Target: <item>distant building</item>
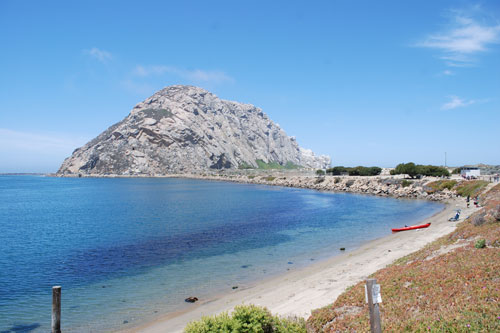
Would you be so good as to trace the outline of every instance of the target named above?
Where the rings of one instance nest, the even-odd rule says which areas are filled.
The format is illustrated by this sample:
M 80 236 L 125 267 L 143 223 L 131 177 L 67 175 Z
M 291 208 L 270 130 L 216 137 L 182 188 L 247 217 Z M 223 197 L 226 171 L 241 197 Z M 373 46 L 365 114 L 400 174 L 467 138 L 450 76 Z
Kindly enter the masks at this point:
M 461 170 L 461 176 L 467 178 L 478 178 L 480 175 L 480 169 L 477 167 L 462 167 Z

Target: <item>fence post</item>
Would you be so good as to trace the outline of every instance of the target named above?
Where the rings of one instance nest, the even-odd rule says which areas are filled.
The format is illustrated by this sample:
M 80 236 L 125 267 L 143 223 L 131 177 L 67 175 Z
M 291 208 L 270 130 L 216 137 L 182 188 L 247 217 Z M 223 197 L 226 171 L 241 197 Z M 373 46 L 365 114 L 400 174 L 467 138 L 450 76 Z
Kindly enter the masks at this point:
M 381 325 L 379 308 L 379 304 L 377 303 L 374 304 L 373 293 L 373 287 L 376 283 L 376 279 L 368 279 L 366 282 L 366 291 L 370 317 L 370 322 L 371 332 L 376 333 L 381 333 Z
M 54 286 L 52 289 L 52 320 L 51 325 L 52 329 L 52 333 L 61 333 L 61 286 Z

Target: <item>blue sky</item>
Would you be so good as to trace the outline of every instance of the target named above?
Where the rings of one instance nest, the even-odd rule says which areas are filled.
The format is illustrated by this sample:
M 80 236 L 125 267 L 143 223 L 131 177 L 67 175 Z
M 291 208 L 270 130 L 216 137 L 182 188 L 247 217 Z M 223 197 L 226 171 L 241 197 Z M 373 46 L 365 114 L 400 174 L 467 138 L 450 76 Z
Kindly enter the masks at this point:
M 71 152 L 126 116 L 133 106 L 163 87 L 174 84 L 189 84 L 202 87 L 225 99 L 254 104 L 262 109 L 290 135 L 296 136 L 301 146 L 332 157 L 333 165 L 376 165 L 386 167 L 409 161 L 426 164 L 444 164 L 444 152 L 448 157 L 448 166 L 478 163 L 500 164 L 500 1 L 193 1 L 18 1 L 2 0 L 0 5 L 0 172 L 54 172 Z

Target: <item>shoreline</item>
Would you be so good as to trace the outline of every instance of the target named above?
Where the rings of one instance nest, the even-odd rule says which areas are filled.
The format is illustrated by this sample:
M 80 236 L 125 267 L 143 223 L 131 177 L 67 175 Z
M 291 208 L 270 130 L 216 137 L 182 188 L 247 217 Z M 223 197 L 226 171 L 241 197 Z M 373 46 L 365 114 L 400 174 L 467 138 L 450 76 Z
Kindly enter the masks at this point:
M 438 238 L 452 232 L 458 222 L 449 222 L 448 218 L 454 215 L 455 209 L 462 209 L 462 216 L 466 217 L 476 210 L 472 207 L 466 209 L 464 200 L 454 199 L 446 203 L 442 210 L 425 221 L 433 223 L 429 228 L 396 233 L 367 242 L 353 251 L 342 254 L 320 261 L 299 269 L 258 282 L 246 288 L 216 296 L 211 299 L 201 301 L 193 305 L 191 309 L 165 314 L 153 320 L 131 328 L 118 330 L 117 332 L 144 332 L 148 333 L 165 332 L 182 332 L 187 323 L 199 319 L 203 316 L 212 315 L 231 310 L 237 305 L 244 304 L 253 304 L 267 307 L 274 314 L 285 316 L 299 316 L 305 318 L 309 316 L 312 310 L 331 304 L 346 288 L 366 278 L 371 274 L 392 263 L 396 260 L 418 250 Z
M 223 181 L 237 183 L 265 185 L 308 189 L 338 193 L 347 193 L 364 194 L 385 197 L 419 199 L 434 201 L 444 201 L 452 198 L 456 195 L 450 190 L 432 191 L 426 184 L 443 179 L 438 177 L 425 177 L 421 179 L 406 179 L 401 175 L 392 176 L 387 174 L 375 176 L 318 176 L 309 171 L 256 170 L 250 172 L 203 173 L 161 174 L 116 175 L 112 174 L 103 175 L 97 174 L 48 174 L 47 177 L 76 178 L 176 178 L 215 181 Z

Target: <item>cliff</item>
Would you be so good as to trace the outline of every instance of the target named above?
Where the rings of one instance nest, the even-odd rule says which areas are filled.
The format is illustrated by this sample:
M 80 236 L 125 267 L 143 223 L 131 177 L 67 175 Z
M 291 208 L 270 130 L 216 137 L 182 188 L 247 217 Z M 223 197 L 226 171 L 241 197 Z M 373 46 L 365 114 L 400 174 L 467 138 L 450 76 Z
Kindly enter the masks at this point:
M 213 169 L 257 168 L 264 166 L 319 168 L 327 168 L 330 164 L 330 156 L 317 156 L 309 150 L 300 148 L 294 137 L 290 137 L 260 109 L 252 105 L 222 100 L 210 92 L 197 87 L 176 85 L 164 88 L 134 107 L 128 116 L 118 123 L 110 127 L 97 137 L 74 151 L 72 155 L 65 160 L 56 174 L 61 175 L 161 175 L 175 173 L 198 172 Z

